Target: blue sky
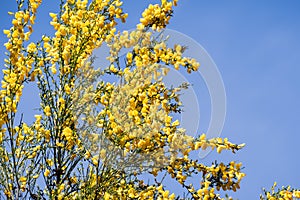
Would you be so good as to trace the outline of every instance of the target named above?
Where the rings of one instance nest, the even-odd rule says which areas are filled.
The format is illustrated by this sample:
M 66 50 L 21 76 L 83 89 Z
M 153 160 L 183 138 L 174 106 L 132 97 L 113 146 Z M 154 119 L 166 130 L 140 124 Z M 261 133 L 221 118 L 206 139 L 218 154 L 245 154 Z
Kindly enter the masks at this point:
M 300 94 L 300 81 L 298 77 L 300 73 L 299 65 L 300 57 L 300 15 L 299 11 L 300 2 L 296 1 L 213 1 L 182 1 L 180 5 L 175 11 L 175 15 L 170 27 L 189 35 L 201 44 L 210 54 L 216 63 L 222 75 L 227 95 L 227 116 L 222 136 L 231 138 L 233 142 L 245 142 L 247 147 L 234 156 L 226 155 L 224 159 L 235 159 L 243 162 L 247 174 L 241 186 L 241 190 L 237 192 L 235 196 L 241 199 L 252 199 L 257 198 L 261 187 L 270 187 L 275 180 L 281 185 L 289 184 L 299 188 L 300 169 L 298 142 L 299 138 L 300 106 L 299 100 Z
M 292 187 L 300 188 L 300 162 L 299 158 L 300 122 L 300 29 L 300 2 L 296 0 L 285 1 L 281 0 L 269 0 L 261 1 L 257 0 L 247 1 L 230 0 L 226 1 L 214 0 L 181 0 L 168 27 L 183 33 L 191 37 L 203 46 L 211 56 L 217 65 L 222 76 L 226 90 L 227 98 L 227 116 L 221 137 L 229 137 L 231 141 L 238 143 L 246 143 L 246 147 L 235 155 L 226 152 L 220 155 L 212 153 L 204 159 L 204 163 L 216 159 L 226 161 L 234 160 L 242 162 L 245 167 L 244 171 L 247 175 L 242 182 L 241 187 L 233 196 L 240 199 L 258 199 L 262 187 L 270 188 L 274 181 L 278 181 L 278 185 L 292 185 Z M 126 29 L 133 28 L 138 21 L 142 11 L 148 3 L 157 1 L 134 1 L 125 2 L 125 9 L 129 14 L 128 24 L 120 27 Z M 47 28 L 49 19 L 47 12 L 56 10 L 58 1 L 47 0 L 41 9 L 40 18 L 35 28 L 37 36 L 44 32 L 50 35 L 51 29 Z M 0 10 L 0 29 L 9 28 L 9 19 L 6 14 L 6 10 L 14 10 L 14 1 L 8 0 L 2 0 Z M 0 32 L 0 51 L 4 52 L 3 44 L 7 38 Z M 3 52 L 0 56 L 0 63 L 3 67 Z

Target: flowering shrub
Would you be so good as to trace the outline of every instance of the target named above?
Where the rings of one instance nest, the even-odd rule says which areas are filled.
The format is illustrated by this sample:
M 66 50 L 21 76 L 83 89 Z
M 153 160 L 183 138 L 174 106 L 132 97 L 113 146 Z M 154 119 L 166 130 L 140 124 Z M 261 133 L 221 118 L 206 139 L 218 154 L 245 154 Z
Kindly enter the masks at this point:
M 276 181 L 272 187 L 270 192 L 264 189 L 263 190 L 263 194 L 260 195 L 260 199 L 263 200 L 290 200 L 299 199 L 300 197 L 300 190 L 294 189 L 293 190 L 290 186 L 284 187 L 280 188 L 282 189 L 277 189 L 277 191 L 275 191 L 275 189 L 277 184 Z
M 183 198 L 204 199 L 221 199 L 219 190 L 238 190 L 241 179 L 246 175 L 241 170 L 241 163 L 217 163 L 207 166 L 192 157 L 190 152 L 208 148 L 214 149 L 219 153 L 227 149 L 234 153 L 245 145 L 232 144 L 228 139 L 216 138 L 208 139 L 204 133 L 195 138 L 188 136 L 173 115 L 182 111 L 179 92 L 188 86 L 183 84 L 178 87 L 168 88 L 161 79 L 169 72 L 167 66 L 173 67 L 177 70 L 184 67 L 188 73 L 198 70 L 199 64 L 196 60 L 182 56 L 185 48 L 179 44 L 173 47 L 167 46 L 165 37 L 156 37 L 155 32 L 165 28 L 173 14 L 173 7 L 177 5 L 177 0 L 170 1 L 161 0 L 160 4 L 150 5 L 143 13 L 136 30 L 119 32 L 116 26 L 119 22 L 125 23 L 128 14 L 123 11 L 121 0 L 62 0 L 58 13 L 49 13 L 52 19 L 50 23 L 55 31 L 55 35 L 45 35 L 37 42 L 30 42 L 37 10 L 42 0 L 17 0 L 18 9 L 12 15 L 12 27 L 4 32 L 9 40 L 5 44 L 7 52 L 0 101 L 0 196 L 7 199 L 180 199 L 182 194 L 170 194 L 163 180 L 165 176 L 169 176 L 186 190 L 187 195 Z M 35 115 L 35 121 L 31 124 L 25 123 L 23 119 L 27 113 L 21 115 L 18 109 L 24 87 L 29 84 L 36 84 L 39 90 L 40 112 Z M 96 67 L 93 51 L 106 44 L 110 50 L 108 60 L 110 64 L 102 68 Z M 277 193 L 264 192 L 267 199 L 289 199 L 299 196 L 299 191 L 286 188 Z M 113 76 L 120 81 L 113 83 L 100 79 L 106 75 Z M 195 176 L 201 178 L 199 185 L 192 184 L 189 178 Z M 153 180 L 147 182 L 142 179 L 144 174 L 152 175 Z M 124 49 L 128 49 L 124 59 L 120 52 Z

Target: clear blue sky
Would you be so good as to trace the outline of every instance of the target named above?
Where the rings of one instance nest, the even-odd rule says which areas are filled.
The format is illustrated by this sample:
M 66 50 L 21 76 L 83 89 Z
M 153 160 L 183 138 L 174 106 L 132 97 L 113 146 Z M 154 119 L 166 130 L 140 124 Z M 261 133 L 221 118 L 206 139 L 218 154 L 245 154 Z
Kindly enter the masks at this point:
M 225 85 L 227 96 L 227 115 L 225 125 L 221 136 L 230 138 L 235 143 L 246 143 L 246 148 L 234 155 L 227 153 L 220 155 L 213 153 L 204 159 L 210 160 L 219 159 L 225 161 L 234 160 L 243 162 L 245 167 L 244 171 L 247 175 L 242 182 L 240 190 L 232 195 L 240 199 L 258 199 L 262 187 L 270 188 L 275 180 L 280 185 L 289 185 L 300 188 L 300 162 L 299 158 L 300 122 L 300 2 L 296 0 L 285 1 L 281 0 L 251 0 L 246 1 L 232 0 L 225 1 L 215 0 L 198 1 L 194 0 L 180 0 L 169 28 L 179 31 L 191 37 L 201 44 L 209 53 L 219 68 Z M 141 12 L 147 3 L 159 1 L 147 1 L 133 0 L 124 7 L 129 14 L 128 23 L 124 29 L 133 28 L 138 21 Z M 49 33 L 50 29 L 46 28 L 50 18 L 46 12 L 56 10 L 58 1 L 45 0 L 46 6 L 41 8 L 42 12 L 36 28 L 36 36 L 44 32 Z M 9 28 L 9 21 L 6 11 L 13 10 L 15 1 L 9 0 L 2 0 L 0 10 L 0 29 Z M 0 50 L 4 52 L 3 44 L 6 40 L 1 31 L 0 38 L 1 45 Z M 0 64 L 3 65 L 3 52 L 0 56 Z

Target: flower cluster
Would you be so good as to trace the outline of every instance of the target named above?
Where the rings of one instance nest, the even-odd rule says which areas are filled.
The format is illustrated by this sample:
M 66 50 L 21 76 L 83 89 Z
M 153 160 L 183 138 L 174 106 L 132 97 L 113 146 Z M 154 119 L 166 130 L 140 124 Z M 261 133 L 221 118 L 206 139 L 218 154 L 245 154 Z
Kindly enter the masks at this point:
M 165 36 L 158 37 L 149 28 L 159 31 L 168 24 L 173 13 L 173 6 L 177 6 L 177 0 L 170 1 L 162 0 L 161 4 L 151 5 L 144 11 L 137 29 L 131 32 L 117 30 L 118 21 L 125 22 L 127 15 L 123 10 L 121 0 L 61 0 L 59 13 L 49 13 L 52 19 L 50 23 L 56 33 L 52 35 L 45 35 L 37 42 L 27 42 L 30 38 L 40 0 L 28 0 L 26 5 L 23 0 L 17 1 L 19 10 L 13 14 L 12 28 L 4 31 L 8 38 L 6 45 L 7 55 L 0 100 L 0 198 L 15 199 L 172 199 L 181 198 L 180 194 L 171 194 L 160 175 L 169 176 L 186 190 L 190 198 L 199 199 L 219 199 L 218 189 L 237 191 L 241 180 L 245 175 L 241 170 L 241 164 L 233 162 L 227 164 L 214 162 L 211 166 L 204 165 L 190 155 L 192 151 L 203 150 L 209 147 L 220 153 L 224 150 L 237 151 L 244 146 L 231 143 L 226 139 L 217 138 L 207 139 L 205 133 L 197 138 L 188 137 L 175 116 L 183 111 L 179 93 L 188 86 L 183 83 L 173 87 L 167 87 L 162 80 L 169 70 L 169 66 L 179 70 L 180 66 L 190 73 L 198 69 L 199 64 L 195 59 L 184 56 L 184 47 L 178 44 L 173 47 L 167 45 Z M 39 90 L 40 106 L 32 124 L 26 123 L 17 110 L 25 83 L 35 84 Z M 95 70 L 95 60 L 92 55 L 94 50 L 103 45 L 109 46 L 108 66 Z M 199 185 L 191 184 L 191 178 L 201 175 Z M 113 76 L 119 81 L 113 82 L 101 80 L 105 76 Z M 146 182 L 141 176 L 145 174 L 150 175 L 152 179 Z M 121 50 L 126 50 L 125 59 L 121 54 Z
M 2 32 L 8 37 L 8 42 L 4 44 L 7 50 L 5 62 L 5 69 L 3 69 L 3 79 L 1 83 L 2 87 L 0 94 L 0 167 L 1 174 L 0 191 L 9 199 L 13 199 L 18 198 L 21 194 L 25 192 L 28 185 L 34 185 L 40 171 L 38 167 L 39 163 L 34 160 L 40 156 L 40 147 L 36 142 L 37 137 L 30 126 L 23 122 L 19 124 L 16 123 L 17 108 L 21 98 L 25 82 L 33 80 L 35 73 L 39 72 L 31 69 L 35 59 L 36 51 L 36 44 L 27 42 L 32 34 L 33 30 L 32 26 L 34 25 L 37 9 L 42 2 L 39 0 L 29 0 L 27 5 L 19 4 L 18 9 L 15 13 L 8 12 L 13 17 L 11 28 Z
M 140 20 L 141 23 L 137 25 L 137 28 L 141 30 L 145 28 L 151 27 L 154 30 L 158 30 L 158 31 L 163 28 L 165 28 L 173 14 L 173 9 L 172 7 L 177 5 L 177 1 L 169 2 L 166 0 L 161 0 L 161 4 L 154 4 L 156 5 L 150 4 L 149 7 L 142 13 L 142 17 Z
M 228 165 L 215 163 L 211 166 L 206 166 L 190 158 L 190 152 L 199 149 L 216 148 L 218 153 L 225 149 L 234 152 L 244 146 L 230 143 L 227 139 L 216 138 L 206 139 L 205 133 L 196 139 L 186 135 L 184 130 L 179 128 L 180 122 L 172 118 L 172 113 L 177 113 L 181 111 L 181 104 L 179 96 L 182 87 L 170 88 L 166 87 L 162 81 L 162 77 L 168 73 L 168 69 L 160 64 L 173 65 L 177 70 L 179 65 L 183 65 L 188 70 L 197 70 L 199 64 L 192 59 L 182 58 L 183 48 L 178 44 L 173 49 L 167 47 L 164 41 L 154 41 L 151 33 L 137 30 L 131 33 L 125 32 L 116 35 L 116 38 L 110 46 L 111 54 L 108 58 L 111 62 L 110 66 L 103 71 L 108 74 L 112 74 L 120 78 L 120 84 L 116 85 L 102 82 L 97 89 L 96 100 L 103 108 L 99 118 L 99 125 L 112 143 L 120 148 L 123 152 L 119 163 L 113 162 L 121 169 L 125 171 L 129 170 L 134 174 L 141 174 L 147 172 L 157 177 L 158 173 L 166 173 L 183 186 L 193 198 L 200 199 L 206 197 L 209 191 L 209 198 L 218 198 L 217 191 L 221 189 L 226 190 L 238 190 L 241 179 L 246 175 L 241 171 L 241 164 L 232 162 Z M 187 178 L 203 172 L 203 181 L 199 189 L 189 185 Z M 119 53 L 121 49 L 133 47 L 126 55 L 125 66 L 121 64 Z M 181 64 L 183 59 L 187 61 L 189 65 Z
M 28 5 L 28 7 L 18 11 L 14 13 L 8 13 L 14 16 L 12 23 L 13 26 L 8 30 L 3 31 L 7 36 L 9 38 L 8 42 L 4 44 L 7 50 L 8 59 L 5 59 L 5 65 L 6 69 L 3 70 L 4 76 L 2 82 L 2 86 L 0 102 L 1 102 L 0 109 L 1 118 L 0 121 L 0 126 L 7 122 L 10 117 L 9 113 L 16 113 L 16 108 L 22 94 L 23 87 L 23 83 L 30 77 L 31 73 L 32 64 L 34 61 L 32 54 L 36 51 L 36 46 L 34 43 L 30 43 L 26 49 L 25 43 L 29 38 L 33 31 L 32 26 L 34 23 L 36 15 L 36 11 L 41 2 L 40 0 L 31 0 Z
M 280 188 L 280 189 L 278 188 L 276 192 L 275 189 L 277 185 L 277 183 L 275 182 L 272 187 L 270 192 L 264 189 L 263 191 L 264 193 L 260 195 L 260 199 L 263 200 L 289 200 L 300 199 L 300 190 L 294 189 L 293 189 L 289 186 Z

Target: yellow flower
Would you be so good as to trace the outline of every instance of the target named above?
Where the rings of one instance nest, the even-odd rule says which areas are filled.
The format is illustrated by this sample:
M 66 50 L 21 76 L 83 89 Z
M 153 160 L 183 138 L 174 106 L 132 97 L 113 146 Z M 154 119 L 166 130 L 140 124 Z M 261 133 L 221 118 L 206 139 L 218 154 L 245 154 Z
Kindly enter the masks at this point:
M 49 106 L 46 106 L 44 109 L 44 111 L 45 115 L 49 117 L 51 114 L 51 110 Z
M 42 118 L 42 116 L 40 115 L 35 115 L 34 117 L 36 118 L 36 122 L 39 123 L 40 123 L 40 122 Z
M 225 146 L 221 145 L 217 147 L 217 153 L 221 153 L 222 150 L 226 148 Z
M 178 126 L 180 124 L 178 120 L 177 120 L 173 122 L 172 125 L 173 126 Z
M 170 125 L 171 121 L 172 121 L 172 117 L 170 116 L 165 116 L 165 122 L 166 126 Z
M 37 174 L 32 177 L 35 179 L 37 179 L 39 176 L 39 174 Z
M 65 136 L 66 140 L 68 140 L 68 141 L 72 139 L 73 135 L 73 133 L 72 129 L 68 128 L 70 127 L 65 127 L 67 128 L 64 128 L 62 135 Z
M 9 35 L 10 34 L 10 30 L 3 30 L 3 32 L 5 35 Z
M 49 176 L 50 172 L 50 170 L 46 169 L 44 173 L 44 176 L 47 177 Z
M 58 99 L 58 103 L 60 107 L 64 107 L 65 105 L 65 99 L 61 97 Z
M 98 156 L 94 156 L 92 159 L 92 163 L 97 166 L 98 164 L 98 158 L 99 160 Z
M 36 51 L 37 50 L 36 47 L 35 43 L 30 43 L 27 47 L 27 51 L 30 53 L 32 53 Z
M 110 198 L 110 194 L 106 192 L 105 192 L 104 196 L 104 200 L 109 200 Z
M 86 159 L 89 159 L 91 157 L 91 153 L 88 151 L 86 151 L 85 156 Z
M 26 182 L 27 180 L 27 178 L 23 176 L 22 177 L 21 176 L 19 180 L 21 181 L 19 182 Z
M 46 161 L 49 166 L 52 166 L 54 163 L 52 159 L 47 159 Z
M 69 5 L 70 4 L 74 4 L 75 2 L 75 0 L 68 0 Z
M 70 179 L 71 183 L 75 184 L 76 182 L 77 184 L 77 178 L 75 177 L 71 177 Z
M 105 149 L 101 149 L 100 153 L 100 157 L 101 159 L 105 159 L 106 157 L 106 150 Z
M 296 198 L 300 198 L 300 190 L 296 190 L 298 191 L 294 191 L 293 194 Z
M 51 68 L 51 72 L 54 74 L 58 73 L 57 72 L 55 65 L 52 65 Z
M 6 189 L 5 188 L 4 194 L 9 197 L 11 197 L 11 193 L 10 190 Z
M 69 84 L 65 85 L 64 89 L 67 94 L 71 94 L 71 89 L 69 85 L 67 85 Z
M 50 17 L 52 18 L 56 18 L 57 14 L 53 13 L 49 13 Z

